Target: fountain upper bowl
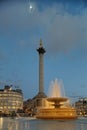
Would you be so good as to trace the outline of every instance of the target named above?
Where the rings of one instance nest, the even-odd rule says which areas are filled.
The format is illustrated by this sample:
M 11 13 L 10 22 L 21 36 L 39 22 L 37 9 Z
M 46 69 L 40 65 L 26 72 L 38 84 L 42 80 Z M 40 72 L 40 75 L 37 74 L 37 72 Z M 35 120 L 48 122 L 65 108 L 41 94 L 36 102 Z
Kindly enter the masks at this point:
M 48 101 L 53 102 L 64 102 L 68 100 L 68 98 L 64 97 L 51 97 L 47 98 Z

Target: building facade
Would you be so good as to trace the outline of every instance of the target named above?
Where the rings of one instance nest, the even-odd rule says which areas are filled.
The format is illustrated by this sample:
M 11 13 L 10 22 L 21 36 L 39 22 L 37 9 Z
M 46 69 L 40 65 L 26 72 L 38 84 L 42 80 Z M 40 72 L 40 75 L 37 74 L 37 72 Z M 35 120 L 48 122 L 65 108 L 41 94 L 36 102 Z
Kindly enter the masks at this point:
M 23 94 L 21 90 L 19 89 L 15 89 L 13 90 L 11 86 L 5 86 L 4 89 L 0 89 L 0 112 L 3 113 L 8 113 L 14 111 L 16 112 L 18 109 L 23 109 Z
M 77 114 L 81 116 L 87 116 L 87 97 L 83 98 L 80 98 L 76 103 L 75 101 L 75 105 L 77 112 Z

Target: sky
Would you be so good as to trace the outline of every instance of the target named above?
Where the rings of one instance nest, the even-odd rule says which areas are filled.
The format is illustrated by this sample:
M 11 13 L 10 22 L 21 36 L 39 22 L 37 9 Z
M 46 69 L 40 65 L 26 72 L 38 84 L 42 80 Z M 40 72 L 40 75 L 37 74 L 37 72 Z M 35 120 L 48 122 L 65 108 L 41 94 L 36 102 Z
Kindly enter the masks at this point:
M 64 88 L 66 96 L 72 98 L 83 97 L 87 97 L 87 4 L 86 0 L 30 0 L 0 0 L 0 86 L 1 90 L 5 85 L 11 85 L 18 87 L 23 90 L 24 99 L 32 98 L 38 93 L 39 89 L 39 56 L 36 50 L 39 47 L 40 39 L 42 39 L 43 45 L 47 52 L 44 54 L 44 92 L 48 95 L 49 88 L 52 81 L 56 80 L 57 78 L 59 82 L 62 81 Z M 31 6 L 33 8 L 30 8 L 30 4 Z

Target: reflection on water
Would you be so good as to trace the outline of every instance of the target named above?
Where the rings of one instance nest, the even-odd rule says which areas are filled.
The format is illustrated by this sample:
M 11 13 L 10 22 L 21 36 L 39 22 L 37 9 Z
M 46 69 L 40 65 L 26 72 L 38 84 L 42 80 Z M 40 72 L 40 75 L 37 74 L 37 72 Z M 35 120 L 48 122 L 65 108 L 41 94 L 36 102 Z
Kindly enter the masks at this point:
M 0 130 L 3 126 L 2 127 L 3 124 L 3 118 L 0 118 Z
M 87 130 L 87 119 L 71 120 L 65 120 L 67 121 L 59 120 L 61 121 L 57 120 L 41 120 L 26 118 L 14 118 L 16 119 L 8 118 L 0 118 L 0 130 Z
M 17 119 L 19 118 L 0 118 L 0 130 L 29 130 L 29 120 L 25 120 L 24 118 Z

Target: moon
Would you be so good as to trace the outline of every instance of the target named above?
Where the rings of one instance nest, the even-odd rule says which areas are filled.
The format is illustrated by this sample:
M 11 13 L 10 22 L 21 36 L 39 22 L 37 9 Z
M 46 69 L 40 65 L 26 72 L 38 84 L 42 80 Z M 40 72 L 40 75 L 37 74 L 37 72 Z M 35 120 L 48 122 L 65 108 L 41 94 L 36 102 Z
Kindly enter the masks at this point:
M 29 8 L 29 10 L 32 11 L 33 7 L 30 3 Z

